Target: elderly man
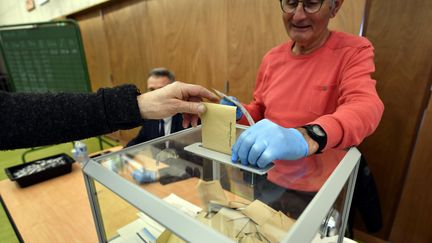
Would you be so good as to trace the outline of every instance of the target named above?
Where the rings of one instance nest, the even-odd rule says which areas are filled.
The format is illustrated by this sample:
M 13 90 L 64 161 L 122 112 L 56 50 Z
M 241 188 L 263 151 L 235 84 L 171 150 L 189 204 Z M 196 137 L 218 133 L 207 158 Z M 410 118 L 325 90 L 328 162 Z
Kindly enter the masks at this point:
M 184 129 L 182 125 L 183 120 L 181 114 L 175 114 L 174 116 L 170 116 L 159 120 L 143 120 L 143 126 L 137 136 L 128 143 L 127 146 L 131 146 L 140 143 L 172 133 L 179 131 Z M 147 93 L 161 88 L 171 83 L 175 82 L 175 77 L 173 73 L 169 70 L 165 68 L 155 68 L 150 71 L 148 76 L 147 85 Z
M 375 71 L 373 46 L 366 38 L 329 30 L 328 25 L 330 19 L 336 16 L 344 0 L 280 0 L 282 18 L 290 40 L 270 50 L 264 57 L 260 66 L 253 95 L 253 101 L 245 107 L 257 123 L 242 133 L 232 148 L 232 161 L 264 167 L 270 162 L 274 162 L 276 167 L 268 173 L 267 179 L 278 186 L 304 192 L 314 192 L 318 190 L 330 172 L 328 164 L 318 163 L 312 155 L 331 148 L 345 148 L 360 144 L 364 138 L 374 132 L 380 121 L 384 108 L 375 88 L 376 82 L 370 76 Z M 247 123 L 246 118 L 239 115 L 240 123 Z M 222 99 L 222 103 L 230 103 Z M 306 196 L 312 198 L 313 194 Z

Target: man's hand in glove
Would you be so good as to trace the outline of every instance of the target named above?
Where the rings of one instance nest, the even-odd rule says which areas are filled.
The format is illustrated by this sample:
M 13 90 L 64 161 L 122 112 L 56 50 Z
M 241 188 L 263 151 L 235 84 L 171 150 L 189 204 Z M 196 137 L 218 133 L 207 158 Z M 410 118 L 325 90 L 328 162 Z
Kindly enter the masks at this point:
M 302 134 L 297 129 L 291 128 L 285 128 L 267 119 L 263 119 L 243 132 L 237 140 L 232 149 L 232 161 L 236 162 L 240 159 L 241 163 L 245 165 L 250 164 L 262 168 L 266 166 L 274 160 L 296 160 L 308 156 L 308 144 Z

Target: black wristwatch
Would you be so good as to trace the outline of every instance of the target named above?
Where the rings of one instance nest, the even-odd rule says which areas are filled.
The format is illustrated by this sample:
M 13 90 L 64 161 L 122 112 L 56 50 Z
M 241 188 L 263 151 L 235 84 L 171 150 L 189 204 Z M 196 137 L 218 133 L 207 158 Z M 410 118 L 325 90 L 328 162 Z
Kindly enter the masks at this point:
M 326 146 L 327 140 L 327 135 L 323 128 L 320 126 L 316 124 L 309 124 L 302 127 L 305 128 L 307 133 L 314 141 L 318 143 L 319 146 L 317 151 L 314 153 L 321 153 L 325 146 Z

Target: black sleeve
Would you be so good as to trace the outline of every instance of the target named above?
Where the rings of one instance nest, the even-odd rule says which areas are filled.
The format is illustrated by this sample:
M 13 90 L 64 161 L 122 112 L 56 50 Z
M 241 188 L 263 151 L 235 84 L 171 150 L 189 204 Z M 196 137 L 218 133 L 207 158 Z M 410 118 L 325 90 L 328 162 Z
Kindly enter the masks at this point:
M 138 89 L 132 85 L 124 85 L 113 88 L 98 89 L 97 93 L 46 93 L 42 94 L 32 93 L 14 93 L 0 92 L 0 150 L 40 146 L 82 139 L 112 132 L 121 129 L 129 129 L 140 125 L 142 120 L 140 114 L 137 101 Z

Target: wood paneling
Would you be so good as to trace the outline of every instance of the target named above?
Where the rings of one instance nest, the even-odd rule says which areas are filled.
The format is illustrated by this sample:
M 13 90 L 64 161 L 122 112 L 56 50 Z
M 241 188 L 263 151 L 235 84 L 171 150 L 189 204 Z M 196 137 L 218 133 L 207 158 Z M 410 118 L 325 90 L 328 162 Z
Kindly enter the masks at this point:
M 409 167 L 405 185 L 390 237 L 391 242 L 397 243 L 410 242 L 432 242 L 432 233 L 431 229 L 432 223 L 432 190 L 430 190 L 432 183 L 432 162 L 431 164 L 432 152 L 430 146 L 432 143 L 432 100 L 431 98 L 420 129 L 412 159 Z
M 146 70 L 159 66 L 163 66 L 169 68 L 176 74 L 176 78 L 183 81 L 202 85 L 209 88 L 214 87 L 219 88 L 217 85 L 227 78 L 226 25 L 226 16 L 227 0 L 202 1 L 192 0 L 173 1 L 167 0 L 161 0 L 159 1 L 147 1 L 136 8 L 141 16 L 140 20 L 141 24 L 137 30 L 140 42 L 140 46 L 139 51 L 144 61 Z
M 112 87 L 110 76 L 111 72 L 110 67 L 110 61 L 109 50 L 107 45 L 107 41 L 103 27 L 103 21 L 100 10 L 88 13 L 77 16 L 77 19 L 81 32 L 90 79 L 92 90 L 95 91 L 99 88 L 104 87 Z
M 428 91 L 430 87 L 429 74 L 432 67 L 431 55 L 432 51 L 432 34 L 429 23 L 432 16 L 432 0 L 413 0 L 408 3 L 402 0 L 392 1 L 371 1 L 366 35 L 374 45 L 375 49 L 377 70 L 374 77 L 377 81 L 377 89 L 385 105 L 385 110 L 383 118 L 379 127 L 375 133 L 362 144 L 361 150 L 366 156 L 377 183 L 383 211 L 384 221 L 384 228 L 380 234 L 384 239 L 388 238 L 400 197 L 403 184 L 420 122 L 425 105 Z M 428 190 L 427 186 L 416 190 Z M 409 240 L 404 242 L 421 242 Z M 403 230 L 407 235 L 412 233 Z
M 353 231 L 354 236 L 354 240 L 357 242 L 374 243 L 390 243 L 389 241 L 383 240 L 379 238 L 369 234 L 365 233 L 362 231 L 361 231 L 354 229 L 354 233 Z
M 264 55 L 267 52 L 273 47 L 288 40 L 287 34 L 283 25 L 282 16 L 279 3 L 278 1 L 267 1 L 257 0 L 253 1 L 247 0 L 237 0 L 235 1 L 230 1 L 228 12 L 228 66 L 229 74 L 228 79 L 230 86 L 230 95 L 236 96 L 241 101 L 247 103 L 251 101 L 257 73 L 259 66 Z
M 337 14 L 334 21 L 329 22 L 329 29 L 340 30 L 356 35 L 359 35 L 365 13 L 366 0 L 350 0 L 348 1 L 344 1 L 342 7 Z
M 136 9 L 138 4 L 138 6 L 146 2 L 138 1 L 134 5 L 135 1 L 122 1 L 117 4 L 110 6 L 103 10 L 104 25 L 110 56 L 110 63 L 113 80 L 113 84 L 117 85 L 125 83 L 135 83 L 141 90 L 145 90 L 146 76 L 147 73 L 143 66 L 143 61 L 139 50 L 143 44 L 138 40 L 137 28 L 138 22 L 142 17 Z

